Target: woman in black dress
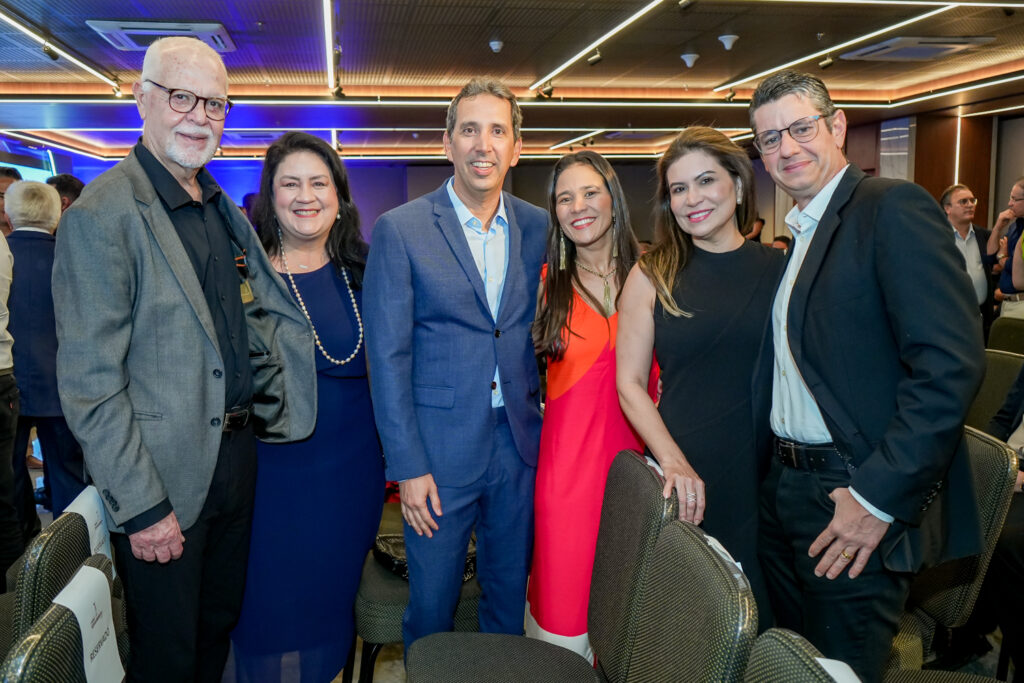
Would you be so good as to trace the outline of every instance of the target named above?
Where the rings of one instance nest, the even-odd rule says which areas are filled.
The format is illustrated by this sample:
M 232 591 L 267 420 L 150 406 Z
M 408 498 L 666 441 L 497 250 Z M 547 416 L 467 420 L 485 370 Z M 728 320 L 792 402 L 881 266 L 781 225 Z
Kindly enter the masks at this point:
M 679 134 L 657 164 L 659 183 L 655 243 L 632 270 L 622 291 L 617 339 L 617 386 L 623 410 L 666 474 L 666 498 L 675 487 L 680 500 L 680 518 L 699 525 L 720 541 L 741 565 L 751 584 L 763 614 L 768 609 L 756 553 L 759 466 L 754 437 L 755 416 L 750 399 L 753 372 L 784 258 L 783 253 L 742 237 L 755 218 L 753 171 L 748 156 L 725 136 L 712 128 L 692 127 Z M 653 355 L 661 368 L 662 396 L 656 406 L 646 390 Z

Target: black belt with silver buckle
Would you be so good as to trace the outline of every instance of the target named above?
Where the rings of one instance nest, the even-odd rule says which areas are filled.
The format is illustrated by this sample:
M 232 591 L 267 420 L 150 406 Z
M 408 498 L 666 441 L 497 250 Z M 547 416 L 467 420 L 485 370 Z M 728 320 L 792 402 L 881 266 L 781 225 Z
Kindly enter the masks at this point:
M 227 432 L 240 430 L 247 426 L 252 416 L 252 402 L 244 408 L 237 408 L 225 414 L 223 422 L 223 431 Z
M 832 443 L 820 444 L 805 444 L 775 437 L 775 451 L 777 459 L 785 466 L 797 469 L 812 471 L 850 471 L 846 461 Z

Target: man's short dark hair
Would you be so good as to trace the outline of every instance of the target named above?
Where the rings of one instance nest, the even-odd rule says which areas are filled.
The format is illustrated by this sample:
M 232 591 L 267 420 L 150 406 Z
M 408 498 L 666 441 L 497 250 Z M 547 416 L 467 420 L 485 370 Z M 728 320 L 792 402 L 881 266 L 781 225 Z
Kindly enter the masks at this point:
M 787 247 L 791 245 L 792 241 L 790 237 L 786 235 L 778 235 L 773 238 L 773 242 L 781 242 L 787 245 Z
M 0 166 L 0 177 L 11 178 L 17 180 L 21 180 L 23 179 L 21 174 L 16 168 L 10 167 Z
M 759 84 L 752 95 L 749 107 L 749 116 L 751 128 L 757 132 L 754 120 L 754 112 L 760 107 L 789 95 L 799 95 L 807 98 L 813 106 L 821 115 L 829 131 L 833 130 L 831 118 L 837 110 L 823 81 L 811 74 L 786 69 L 770 76 Z
M 962 183 L 957 183 L 946 188 L 940 196 L 939 202 L 942 207 L 945 208 L 951 205 L 952 201 L 951 197 L 953 193 L 959 190 L 965 190 L 970 192 L 970 188 Z
M 474 97 L 483 94 L 487 94 L 510 102 L 513 133 L 513 140 L 519 140 L 522 121 L 522 112 L 515 96 L 508 87 L 499 81 L 485 78 L 474 78 L 461 89 L 451 102 L 447 111 L 446 120 L 446 130 L 450 138 L 454 135 L 457 113 L 457 106 L 461 100 Z
M 50 177 L 45 182 L 54 187 L 62 198 L 66 198 L 71 202 L 76 201 L 80 195 L 85 185 L 80 179 L 70 174 L 59 174 Z

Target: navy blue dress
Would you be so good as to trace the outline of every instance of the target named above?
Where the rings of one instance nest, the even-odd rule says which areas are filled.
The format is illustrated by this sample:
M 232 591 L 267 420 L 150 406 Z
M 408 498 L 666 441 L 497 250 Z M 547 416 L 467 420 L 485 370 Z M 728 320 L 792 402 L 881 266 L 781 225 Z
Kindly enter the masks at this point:
M 335 367 L 317 350 L 317 379 L 318 417 L 314 433 L 304 441 L 281 445 L 258 444 L 258 473 L 247 580 L 241 618 L 232 636 L 235 647 L 236 674 L 239 681 L 270 681 L 292 679 L 298 663 L 302 681 L 330 681 L 343 669 L 354 632 L 353 606 L 363 563 L 377 533 L 384 497 L 384 467 L 370 399 L 364 346 L 351 362 Z M 335 266 L 329 264 L 313 272 L 292 274 L 323 346 L 334 359 L 346 359 L 358 343 L 358 326 L 345 283 Z M 361 292 L 356 290 L 356 299 L 361 306 Z

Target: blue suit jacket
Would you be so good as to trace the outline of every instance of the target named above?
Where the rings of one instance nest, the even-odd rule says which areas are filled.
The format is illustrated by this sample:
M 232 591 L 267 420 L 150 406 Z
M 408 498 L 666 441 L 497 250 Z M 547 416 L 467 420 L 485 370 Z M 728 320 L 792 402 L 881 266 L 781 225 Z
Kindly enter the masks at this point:
M 56 377 L 57 340 L 51 282 L 56 241 L 53 235 L 34 231 L 16 230 L 6 239 L 14 257 L 13 276 L 8 303 L 10 314 L 9 330 L 14 340 L 12 351 L 16 378 L 20 394 L 21 414 L 36 417 L 52 417 L 62 415 Z
M 439 189 L 385 213 L 375 224 L 364 282 L 364 317 L 374 410 L 384 450 L 389 480 L 402 480 L 430 473 L 440 486 L 463 486 L 479 478 L 486 470 L 494 425 L 490 393 L 496 363 L 499 368 L 505 405 L 516 448 L 525 463 L 536 466 L 541 424 L 538 395 L 539 381 L 530 329 L 535 314 L 536 294 L 546 241 L 547 212 L 505 193 L 504 200 L 510 226 L 508 267 L 496 321 L 489 310 L 483 283 L 446 189 L 447 180 Z

